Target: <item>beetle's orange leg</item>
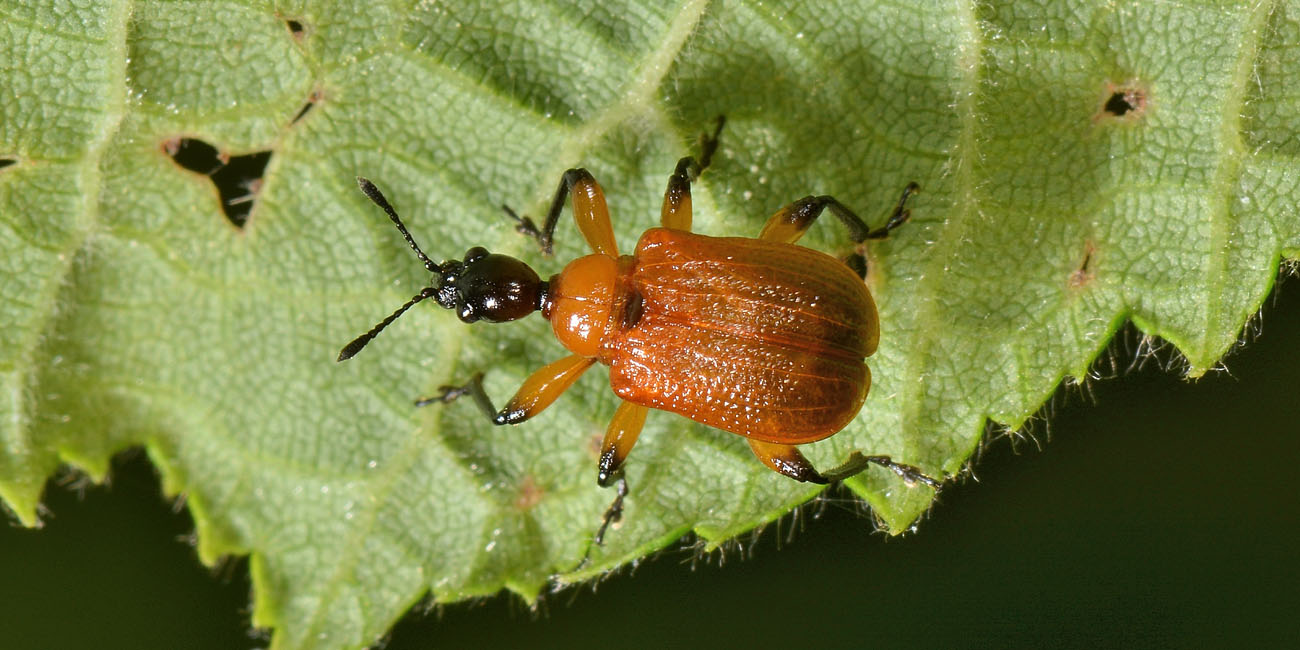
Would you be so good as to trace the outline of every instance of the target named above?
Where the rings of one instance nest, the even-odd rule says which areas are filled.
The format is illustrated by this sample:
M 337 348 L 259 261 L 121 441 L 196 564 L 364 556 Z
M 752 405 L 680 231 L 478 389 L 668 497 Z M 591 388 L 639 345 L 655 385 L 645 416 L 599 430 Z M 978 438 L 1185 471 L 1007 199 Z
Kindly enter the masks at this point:
M 711 159 L 717 148 L 720 134 L 725 122 L 725 116 L 719 116 L 715 130 L 711 135 L 707 134 L 701 136 L 701 154 L 698 160 L 692 157 L 685 157 L 679 160 L 674 173 L 670 177 L 664 198 L 661 216 L 662 227 L 690 232 L 692 221 L 690 186 L 711 163 Z
M 603 441 L 599 463 L 598 484 L 603 487 L 607 487 L 613 479 L 619 476 L 624 461 L 635 444 L 644 424 L 648 408 L 624 400 L 616 411 L 610 423 Z
M 497 412 L 482 386 L 482 373 L 476 373 L 467 384 L 460 386 L 442 386 L 438 395 L 416 401 L 417 407 L 437 402 L 449 402 L 467 393 L 471 395 L 480 408 L 497 425 L 518 424 L 532 417 L 550 405 L 582 375 L 595 362 L 595 358 L 588 358 L 577 355 L 571 355 L 541 368 L 530 375 L 504 408 Z
M 941 486 L 941 482 L 926 475 L 922 471 L 915 467 L 894 462 L 888 455 L 865 456 L 855 450 L 846 463 L 824 473 L 819 473 L 795 446 L 765 442 L 750 438 L 749 442 L 754 453 L 763 464 L 777 472 L 800 481 L 822 484 L 844 480 L 863 471 L 871 464 L 881 465 L 903 478 L 908 484 L 923 483 L 937 490 Z
M 563 175 L 543 226 L 540 231 L 530 218 L 520 216 L 507 206 L 501 206 L 517 223 L 516 230 L 537 240 L 544 253 L 548 255 L 552 254 L 553 237 L 567 196 L 572 198 L 574 219 L 580 231 L 594 252 L 615 257 L 619 256 L 606 202 L 601 187 L 585 168 L 568 169 Z
M 906 186 L 889 218 L 883 226 L 871 230 L 858 216 L 831 196 L 806 196 L 784 207 L 770 218 L 759 235 L 760 239 L 790 243 L 797 242 L 824 210 L 828 209 L 849 229 L 851 239 L 858 244 L 871 239 L 881 239 L 887 237 L 889 232 L 905 223 L 910 216 L 910 212 L 906 207 L 907 199 L 920 189 L 914 181 Z M 855 253 L 848 263 L 865 277 L 865 259 Z
M 617 495 L 606 511 L 601 524 L 593 540 L 596 546 L 601 545 L 607 528 L 621 518 L 624 499 L 629 491 L 626 480 L 622 475 L 622 465 L 635 443 L 643 427 L 648 408 L 623 400 L 612 418 L 603 441 L 599 463 L 598 484 L 602 487 L 608 487 L 614 479 L 618 479 Z

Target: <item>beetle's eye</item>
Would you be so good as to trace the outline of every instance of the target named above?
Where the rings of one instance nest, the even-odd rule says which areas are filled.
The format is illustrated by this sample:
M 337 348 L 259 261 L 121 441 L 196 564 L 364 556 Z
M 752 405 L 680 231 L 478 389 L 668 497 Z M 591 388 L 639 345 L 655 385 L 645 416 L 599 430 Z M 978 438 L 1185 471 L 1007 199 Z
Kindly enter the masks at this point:
M 465 302 L 463 296 L 460 301 L 461 303 L 458 310 L 458 316 L 461 321 L 467 323 L 471 323 L 476 322 L 480 318 L 472 304 Z

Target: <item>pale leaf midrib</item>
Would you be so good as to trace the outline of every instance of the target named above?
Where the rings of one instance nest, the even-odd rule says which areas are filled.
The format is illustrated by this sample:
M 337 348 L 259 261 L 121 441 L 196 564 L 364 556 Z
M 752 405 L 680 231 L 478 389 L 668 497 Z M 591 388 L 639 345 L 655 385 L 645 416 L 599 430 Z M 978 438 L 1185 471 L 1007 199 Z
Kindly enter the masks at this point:
M 945 270 L 964 240 L 962 233 L 971 220 L 979 218 L 982 209 L 974 168 L 979 155 L 978 138 L 980 119 L 978 107 L 986 48 L 985 37 L 972 0 L 957 3 L 968 40 L 956 60 L 963 73 L 953 110 L 961 124 L 953 167 L 955 207 L 944 222 L 932 250 L 928 251 L 925 271 L 921 273 L 916 292 L 920 296 L 933 296 L 937 294 L 936 285 L 947 281 Z M 918 361 L 930 358 L 929 351 L 936 343 L 936 335 L 945 328 L 931 326 L 940 322 L 941 301 L 922 299 L 915 319 L 918 335 L 915 349 L 909 354 L 915 361 L 907 366 L 902 399 L 903 410 L 899 417 L 906 430 L 916 430 L 914 424 L 920 420 L 920 410 L 925 405 L 923 379 L 930 371 Z M 903 437 L 903 458 L 911 457 L 917 448 L 912 438 Z
M 642 58 L 630 82 L 620 89 L 618 98 L 582 125 L 569 133 L 560 149 L 554 155 L 553 162 L 542 174 L 542 181 L 532 194 L 537 204 L 548 200 L 564 170 L 574 165 L 586 151 L 625 119 L 637 113 L 637 109 L 658 111 L 659 107 L 654 95 L 671 69 L 673 62 L 694 31 L 709 4 L 709 0 L 684 0 L 667 28 L 658 46 Z
M 1230 281 L 1229 244 L 1235 222 L 1231 205 L 1236 196 L 1235 188 L 1240 177 L 1246 151 L 1242 131 L 1247 93 L 1246 86 L 1253 77 L 1252 71 L 1258 60 L 1263 32 L 1269 17 L 1276 8 L 1276 2 L 1258 2 L 1242 34 L 1233 76 L 1233 84 L 1222 110 L 1222 125 L 1219 131 L 1221 160 L 1208 187 L 1210 204 L 1215 206 L 1211 215 L 1211 235 L 1207 241 L 1206 294 L 1204 335 L 1199 337 L 1201 348 L 1195 351 L 1185 351 L 1191 366 L 1190 375 L 1201 375 L 1224 352 L 1212 348 L 1218 340 L 1211 335 L 1234 317 L 1222 312 L 1225 301 L 1219 289 Z

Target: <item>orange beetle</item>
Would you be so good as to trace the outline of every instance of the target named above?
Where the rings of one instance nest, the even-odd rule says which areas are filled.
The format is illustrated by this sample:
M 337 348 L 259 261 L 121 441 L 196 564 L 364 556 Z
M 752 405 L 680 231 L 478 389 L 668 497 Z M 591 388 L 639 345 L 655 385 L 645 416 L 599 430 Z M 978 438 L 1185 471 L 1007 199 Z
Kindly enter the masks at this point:
M 385 211 L 436 280 L 394 313 L 341 350 L 339 361 L 352 357 L 392 321 L 416 303 L 431 297 L 467 322 L 516 320 L 538 310 L 550 321 L 557 340 L 572 353 L 534 372 L 502 410 L 497 411 L 483 389 L 479 372 L 464 386 L 445 386 L 439 395 L 417 401 L 418 405 L 448 401 L 469 393 L 495 424 L 519 424 L 545 409 L 597 361 L 610 367 L 611 388 L 622 400 L 604 437 L 597 481 L 602 487 L 619 478 L 619 493 L 596 537 L 619 515 L 627 488 L 620 469 L 641 430 L 649 408 L 675 412 L 701 423 L 745 436 L 757 458 L 774 471 L 800 481 L 824 483 L 849 477 L 875 462 L 913 483 L 940 484 L 914 467 L 855 452 L 843 466 L 821 473 L 793 446 L 826 438 L 846 426 L 861 408 L 871 382 L 864 359 L 876 350 L 879 332 L 876 307 L 863 281 L 865 260 L 855 269 L 826 254 L 794 244 L 826 208 L 847 226 L 855 242 L 882 238 L 907 219 L 906 200 L 918 187 L 909 183 L 886 225 L 874 230 L 831 196 L 809 196 L 787 205 L 770 218 L 758 238 L 717 238 L 691 233 L 690 183 L 708 166 L 723 124 L 721 117 L 713 135 L 703 138 L 701 159 L 682 158 L 668 182 L 659 227 L 645 231 L 632 255 L 619 255 L 602 190 L 585 168 L 565 171 L 542 229 L 506 208 L 521 232 L 535 237 L 547 255 L 566 198 L 572 196 L 574 218 L 594 253 L 574 260 L 546 282 L 522 261 L 474 247 L 462 259 L 435 264 L 420 249 L 382 193 L 370 181 L 358 178 L 362 191 Z

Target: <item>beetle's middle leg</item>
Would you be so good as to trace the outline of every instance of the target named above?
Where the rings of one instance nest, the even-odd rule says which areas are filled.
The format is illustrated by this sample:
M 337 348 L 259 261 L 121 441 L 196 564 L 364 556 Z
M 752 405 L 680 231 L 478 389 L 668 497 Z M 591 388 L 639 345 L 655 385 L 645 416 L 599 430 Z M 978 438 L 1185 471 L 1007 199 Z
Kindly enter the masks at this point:
M 906 186 L 886 223 L 882 226 L 872 229 L 858 216 L 834 198 L 828 195 L 804 197 L 789 204 L 770 217 L 759 235 L 760 239 L 792 244 L 802 237 L 815 220 L 828 208 L 849 230 L 851 239 L 859 244 L 867 240 L 886 238 L 891 231 L 905 223 L 911 215 L 905 204 L 910 196 L 919 191 L 919 186 L 914 181 Z M 860 253 L 854 253 L 846 263 L 864 277 L 866 273 L 866 262 Z
M 626 401 L 622 401 L 611 420 L 602 443 L 598 469 L 598 484 L 602 487 L 608 487 L 614 480 L 618 480 L 618 492 L 616 498 L 607 509 L 594 540 L 595 545 L 601 545 L 606 529 L 621 518 L 623 501 L 628 492 L 627 483 L 622 472 L 623 463 L 635 444 L 644 424 L 649 408 Z
M 475 374 L 466 384 L 459 386 L 441 386 L 438 395 L 416 400 L 415 406 L 423 406 L 435 403 L 446 403 L 466 394 L 470 394 L 482 412 L 496 425 L 518 424 L 532 417 L 550 405 L 582 375 L 595 362 L 595 358 L 586 358 L 579 355 L 571 355 L 540 368 L 530 375 L 504 408 L 497 411 L 483 387 L 481 372 Z
M 602 545 L 605 534 L 610 525 L 621 520 L 624 500 L 627 495 L 629 490 L 626 479 L 620 476 L 618 480 L 617 494 L 614 500 L 607 509 L 603 517 L 602 522 L 597 532 L 593 538 L 593 546 L 598 546 Z M 584 564 L 586 560 L 584 557 Z
M 670 176 L 664 198 L 661 216 L 662 227 L 679 230 L 690 231 L 692 223 L 691 194 L 690 186 L 711 163 L 711 159 L 717 148 L 720 134 L 725 123 L 725 116 L 719 116 L 713 134 L 701 135 L 701 151 L 699 159 L 690 156 L 680 159 L 673 174 Z
M 649 408 L 626 401 L 622 401 L 611 420 L 603 440 L 598 468 L 598 484 L 602 487 L 608 487 L 612 481 L 621 476 L 622 465 L 635 444 L 644 424 Z

